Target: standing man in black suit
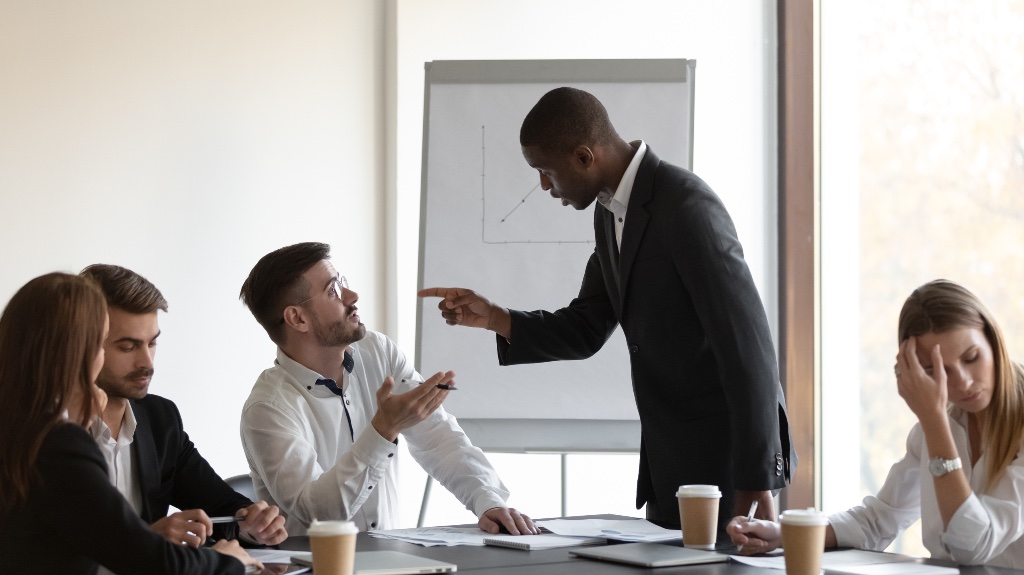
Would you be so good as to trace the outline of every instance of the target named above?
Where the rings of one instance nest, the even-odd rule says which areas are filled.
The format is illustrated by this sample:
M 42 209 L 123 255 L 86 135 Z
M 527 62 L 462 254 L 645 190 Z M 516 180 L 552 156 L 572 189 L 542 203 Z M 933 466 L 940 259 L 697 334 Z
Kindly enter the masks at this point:
M 678 528 L 679 518 L 675 492 L 682 484 L 716 484 L 723 492 L 718 523 L 721 534 L 732 515 L 746 515 L 753 500 L 758 502 L 758 518 L 775 518 L 772 493 L 789 482 L 797 461 L 790 437 L 784 397 L 768 323 L 729 214 L 712 189 L 691 172 L 661 161 L 643 141 L 626 142 L 615 132 L 604 107 L 592 94 L 572 88 L 558 88 L 545 94 L 524 119 L 519 137 L 525 161 L 539 172 L 541 186 L 564 205 L 583 211 L 597 200 L 594 216 L 596 247 L 588 263 L 579 294 L 568 306 L 554 312 L 508 310 L 465 288 L 429 288 L 418 292 L 421 297 L 443 297 L 438 306 L 448 324 L 485 328 L 496 332 L 499 362 L 505 365 L 588 358 L 599 350 L 620 324 L 629 348 L 634 392 L 642 428 L 636 508 L 647 504 L 647 517 L 657 524 Z
M 263 501 L 254 503 L 228 486 L 200 454 L 185 432 L 177 406 L 168 399 L 147 393 L 154 370 L 155 351 L 159 334 L 158 311 L 167 311 L 167 302 L 155 285 L 133 271 L 115 265 L 93 264 L 79 274 L 94 281 L 104 293 L 108 306 L 109 330 L 104 346 L 106 359 L 96 382 L 107 394 L 108 402 L 100 417 L 90 428 L 106 459 L 111 481 L 142 519 L 155 531 L 171 542 L 197 547 L 205 543 L 208 536 L 231 539 L 238 536 L 258 544 L 276 544 L 288 537 L 279 510 Z M 219 526 L 215 533 L 210 517 L 245 515 L 244 520 Z M 170 505 L 182 510 L 168 515 Z

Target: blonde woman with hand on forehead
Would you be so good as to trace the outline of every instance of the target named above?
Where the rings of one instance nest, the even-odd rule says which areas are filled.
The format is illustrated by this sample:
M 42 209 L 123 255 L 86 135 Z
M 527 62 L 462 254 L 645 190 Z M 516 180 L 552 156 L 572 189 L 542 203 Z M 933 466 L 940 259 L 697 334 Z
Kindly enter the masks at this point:
M 901 531 L 921 517 L 923 542 L 933 558 L 949 559 L 963 565 L 983 564 L 1024 569 L 1024 458 L 1021 451 L 1024 434 L 1024 370 L 1010 358 L 1001 330 L 986 307 L 971 292 L 952 282 L 937 279 L 916 289 L 904 303 L 898 324 L 899 345 L 894 371 L 897 391 L 918 419 L 906 442 L 906 455 L 892 467 L 879 494 L 865 498 L 862 505 L 829 516 L 825 546 L 884 550 Z M 766 552 L 780 545 L 779 524 L 736 517 L 727 528 L 733 540 L 747 554 Z

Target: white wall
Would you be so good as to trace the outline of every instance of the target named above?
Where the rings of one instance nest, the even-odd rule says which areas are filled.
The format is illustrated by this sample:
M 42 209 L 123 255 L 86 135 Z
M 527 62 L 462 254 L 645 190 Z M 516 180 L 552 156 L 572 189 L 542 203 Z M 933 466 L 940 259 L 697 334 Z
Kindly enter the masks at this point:
M 170 312 L 161 317 L 161 337 L 152 391 L 176 400 L 195 443 L 223 476 L 247 471 L 238 436 L 239 411 L 258 373 L 272 363 L 274 347 L 237 297 L 241 283 L 260 255 L 293 242 L 317 240 L 332 244 L 337 267 L 363 295 L 362 316 L 370 327 L 383 323 L 383 235 L 383 109 L 382 96 L 383 10 L 376 0 L 287 2 L 242 0 L 156 2 L 3 0 L 0 6 L 0 275 L 0 303 L 32 277 L 53 270 L 76 272 L 92 262 L 116 263 L 133 269 L 153 280 L 170 302 Z
M 319 240 L 334 245 L 336 264 L 361 294 L 362 317 L 369 327 L 397 335 L 402 348 L 413 350 L 423 75 L 423 62 L 436 59 L 693 58 L 697 60 L 695 170 L 720 193 L 740 227 L 752 225 L 757 232 L 741 240 L 775 329 L 775 218 L 774 0 L 637 0 L 631 4 L 606 0 L 372 0 L 115 2 L 111 0 L 0 0 L 0 289 L 0 303 L 32 277 L 55 269 L 75 272 L 94 261 L 125 265 L 154 280 L 170 301 L 171 312 L 161 317 L 162 336 L 153 391 L 177 401 L 193 439 L 221 475 L 246 471 L 237 432 L 239 410 L 257 374 L 272 362 L 273 345 L 237 299 L 238 288 L 254 262 L 267 251 L 296 241 Z M 572 456 L 570 513 L 630 512 L 635 484 L 635 456 Z M 492 458 L 514 492 L 514 503 L 535 516 L 558 514 L 557 457 L 509 455 Z M 403 523 L 415 522 L 423 476 L 403 460 Z M 436 496 L 429 521 L 441 524 L 465 517 L 443 514 L 453 505 Z M 581 491 L 578 485 L 596 486 L 599 497 Z

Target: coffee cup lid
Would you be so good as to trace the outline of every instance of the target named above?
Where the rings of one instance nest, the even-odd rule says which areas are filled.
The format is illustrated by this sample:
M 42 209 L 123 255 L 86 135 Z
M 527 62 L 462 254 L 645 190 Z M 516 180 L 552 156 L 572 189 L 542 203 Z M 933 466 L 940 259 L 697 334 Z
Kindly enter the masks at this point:
M 785 524 L 794 525 L 802 525 L 815 526 L 828 524 L 827 516 L 813 508 L 808 508 L 804 509 L 799 509 L 787 510 L 780 515 L 780 522 Z
M 716 485 L 684 485 L 679 487 L 676 496 L 679 497 L 695 497 L 718 498 L 722 496 L 721 492 Z
M 314 520 L 307 530 L 307 536 L 329 536 L 340 535 L 357 534 L 359 530 L 352 521 L 320 521 Z

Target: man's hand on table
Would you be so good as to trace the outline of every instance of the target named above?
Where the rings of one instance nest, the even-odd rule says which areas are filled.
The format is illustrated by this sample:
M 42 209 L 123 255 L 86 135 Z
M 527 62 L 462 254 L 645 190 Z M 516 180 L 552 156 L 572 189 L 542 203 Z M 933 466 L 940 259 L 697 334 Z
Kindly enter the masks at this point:
M 513 535 L 520 535 L 539 534 L 540 530 L 527 515 L 523 514 L 512 508 L 495 507 L 488 510 L 479 518 L 478 527 L 488 533 L 497 534 L 503 531 Z

